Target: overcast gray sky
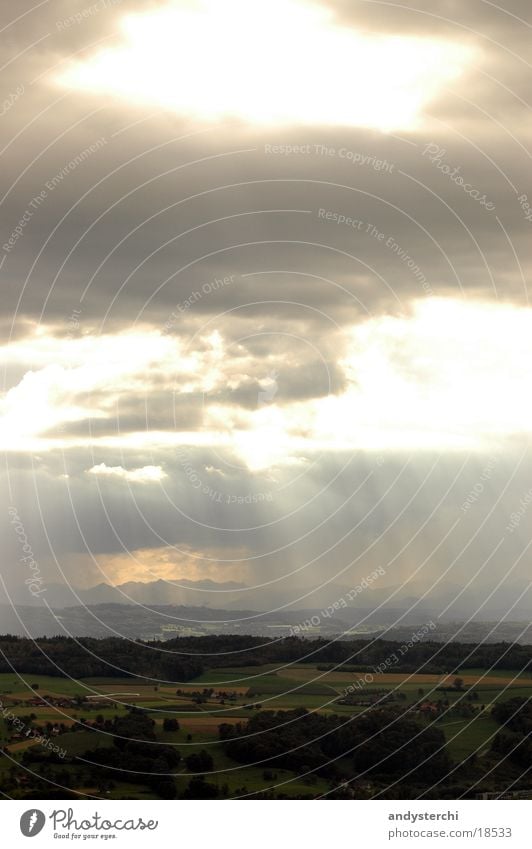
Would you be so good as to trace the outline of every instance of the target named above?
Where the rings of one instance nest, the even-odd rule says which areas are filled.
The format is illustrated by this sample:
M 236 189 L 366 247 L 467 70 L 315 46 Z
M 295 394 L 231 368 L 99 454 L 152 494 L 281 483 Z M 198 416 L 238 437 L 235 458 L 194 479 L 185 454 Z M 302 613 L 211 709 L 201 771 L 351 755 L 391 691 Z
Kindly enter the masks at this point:
M 75 586 L 153 579 L 237 581 L 251 588 L 241 607 L 252 606 L 259 585 L 266 602 L 304 604 L 305 594 L 327 582 L 346 587 L 382 564 L 390 589 L 405 584 L 404 595 L 465 586 L 481 604 L 502 578 L 509 607 L 527 584 L 532 514 L 530 468 L 532 317 L 528 299 L 532 194 L 530 160 L 530 8 L 526 2 L 436 2 L 421 10 L 416 3 L 206 0 L 166 2 L 3 2 L 0 81 L 2 386 L 0 438 L 4 452 L 2 578 L 17 597 L 29 573 L 9 509 L 15 509 L 45 582 L 69 581 Z

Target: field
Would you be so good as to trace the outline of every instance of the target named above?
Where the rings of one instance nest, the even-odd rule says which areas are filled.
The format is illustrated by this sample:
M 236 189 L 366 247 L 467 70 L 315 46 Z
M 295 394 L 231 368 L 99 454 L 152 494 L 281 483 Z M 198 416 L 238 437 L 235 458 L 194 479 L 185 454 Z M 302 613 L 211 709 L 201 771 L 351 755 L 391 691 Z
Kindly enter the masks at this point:
M 0 674 L 0 698 L 4 710 L 26 722 L 31 712 L 35 724 L 51 723 L 64 726 L 53 741 L 69 755 L 61 766 L 63 780 L 81 796 L 143 798 L 155 798 L 149 787 L 117 781 L 104 788 L 89 784 L 86 771 L 91 766 L 83 756 L 92 747 L 113 746 L 113 735 L 100 730 L 68 731 L 82 718 L 89 723 L 125 715 L 131 706 L 142 707 L 154 719 L 157 741 L 177 748 L 183 757 L 175 772 L 178 795 L 185 791 L 189 778 L 183 758 L 204 748 L 213 756 L 213 770 L 207 774 L 208 781 L 216 785 L 222 798 L 244 796 L 273 788 L 287 796 L 317 796 L 330 790 L 329 782 L 313 775 L 303 779 L 285 770 L 267 771 L 260 766 L 244 767 L 227 758 L 219 741 L 218 728 L 220 724 L 241 722 L 253 715 L 253 711 L 298 708 L 356 718 L 372 708 L 367 701 L 386 694 L 405 707 L 411 706 L 422 721 L 433 722 L 444 732 L 450 754 L 456 763 L 464 762 L 474 754 L 480 761 L 488 755 L 491 742 L 499 727 L 491 715 L 493 703 L 517 695 L 532 696 L 532 678 L 516 672 L 465 669 L 448 678 L 439 675 L 384 673 L 364 678 L 364 673 L 319 669 L 316 665 L 297 663 L 280 667 L 268 666 L 211 670 L 187 684 L 157 685 L 144 679 L 120 678 L 90 678 L 77 680 L 31 675 L 26 678 L 12 674 Z M 4 727 L 2 733 L 6 756 L 0 760 L 0 777 L 20 760 L 25 750 L 38 744 L 29 739 L 8 740 Z M 170 731 L 163 729 L 163 720 L 170 717 L 179 720 L 179 731 Z M 351 694 L 351 703 L 338 703 L 347 692 Z M 454 688 L 455 678 L 460 678 L 462 690 Z M 433 706 L 440 704 L 437 715 Z

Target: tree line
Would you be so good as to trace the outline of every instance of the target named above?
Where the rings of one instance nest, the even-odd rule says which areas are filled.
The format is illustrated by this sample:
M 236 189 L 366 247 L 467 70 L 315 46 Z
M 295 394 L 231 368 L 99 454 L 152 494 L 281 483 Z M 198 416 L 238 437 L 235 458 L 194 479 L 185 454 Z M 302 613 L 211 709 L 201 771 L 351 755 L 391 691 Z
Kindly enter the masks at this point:
M 179 683 L 194 679 L 208 669 L 228 667 L 258 666 L 274 663 L 306 662 L 356 671 L 373 671 L 397 650 L 397 642 L 382 639 L 328 640 L 321 638 L 311 640 L 293 636 L 274 641 L 261 637 L 238 635 L 211 635 L 199 637 L 182 637 L 167 641 L 146 642 L 115 637 L 75 639 L 63 636 L 34 639 L 6 635 L 0 637 L 0 672 L 14 672 L 76 678 L 95 677 L 141 677 Z M 414 644 L 394 667 L 393 672 L 423 672 L 431 674 L 453 674 L 463 667 L 506 669 L 532 671 L 532 646 L 510 643 L 477 644 L 455 642 L 445 643 L 425 640 Z

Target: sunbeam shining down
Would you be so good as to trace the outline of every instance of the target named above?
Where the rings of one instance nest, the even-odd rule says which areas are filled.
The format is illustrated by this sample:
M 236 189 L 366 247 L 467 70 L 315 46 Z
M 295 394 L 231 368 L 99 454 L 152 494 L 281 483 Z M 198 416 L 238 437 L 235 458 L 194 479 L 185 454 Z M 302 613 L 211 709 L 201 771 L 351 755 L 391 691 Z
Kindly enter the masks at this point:
M 23 842 L 45 825 L 44 838 L 122 838 L 138 814 L 161 846 L 185 843 L 200 849 L 221 837 L 270 849 L 291 833 L 312 846 L 348 836 L 374 849 L 421 834 L 420 849 L 452 836 L 508 837 L 509 814 L 478 816 L 479 799 L 532 798 L 532 302 L 527 286 L 531 271 L 531 0 L 0 0 L 1 161 L 0 320 L 0 797 L 17 801 L 4 833 Z M 293 800 L 320 800 L 320 813 L 306 811 L 283 830 Z M 223 801 L 253 799 L 236 817 Z M 266 809 L 283 800 L 282 822 Z M 83 803 L 98 821 L 79 820 Z M 517 829 L 504 849 L 520 849 Z M 348 806 L 327 810 L 328 797 Z
M 199 0 L 195 2 L 175 2 L 156 12 L 127 16 L 122 21 L 122 43 L 70 65 L 56 79 L 60 84 L 74 89 L 117 95 L 134 102 L 148 102 L 190 117 L 206 121 L 234 118 L 255 124 L 312 124 L 374 127 L 381 130 L 410 129 L 417 123 L 421 110 L 447 83 L 456 77 L 470 60 L 470 49 L 458 43 L 431 38 L 373 37 L 336 23 L 330 8 L 296 0 Z

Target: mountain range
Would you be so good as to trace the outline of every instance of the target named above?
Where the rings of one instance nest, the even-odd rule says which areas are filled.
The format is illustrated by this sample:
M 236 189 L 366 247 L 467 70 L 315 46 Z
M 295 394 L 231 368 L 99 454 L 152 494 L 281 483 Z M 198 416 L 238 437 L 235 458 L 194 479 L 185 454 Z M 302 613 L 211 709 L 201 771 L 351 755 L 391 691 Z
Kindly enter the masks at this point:
M 149 582 L 130 581 L 117 586 L 101 583 L 89 588 L 81 589 L 62 584 L 47 584 L 43 596 L 35 598 L 22 586 L 10 592 L 10 599 L 0 597 L 0 603 L 28 606 L 40 606 L 44 595 L 50 608 L 60 608 L 108 604 L 152 607 L 166 605 L 234 611 L 235 615 L 244 610 L 263 612 L 289 613 L 291 618 L 309 610 L 322 610 L 336 603 L 335 618 L 342 617 L 351 612 L 362 618 L 366 615 L 373 621 L 389 621 L 392 615 L 407 616 L 410 622 L 431 618 L 448 621 L 472 619 L 478 621 L 499 619 L 530 620 L 532 607 L 532 592 L 528 591 L 525 582 L 501 585 L 494 593 L 488 588 L 462 587 L 448 583 L 439 585 L 428 590 L 420 585 L 390 586 L 386 587 L 372 586 L 350 598 L 351 587 L 331 584 L 308 591 L 292 589 L 290 595 L 283 584 L 257 588 L 234 582 L 196 581 L 184 580 L 174 581 L 156 580 Z

